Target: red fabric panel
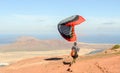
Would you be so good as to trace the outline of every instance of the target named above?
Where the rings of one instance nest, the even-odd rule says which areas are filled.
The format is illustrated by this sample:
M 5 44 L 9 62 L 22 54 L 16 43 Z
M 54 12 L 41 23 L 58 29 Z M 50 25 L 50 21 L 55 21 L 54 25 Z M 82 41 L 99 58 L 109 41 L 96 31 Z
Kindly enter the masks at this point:
M 75 33 L 74 26 L 81 23 L 85 21 L 85 19 L 81 16 L 79 16 L 78 20 L 71 22 L 65 25 L 70 26 L 72 26 L 72 31 L 73 35 L 72 33 L 73 37 L 69 38 L 64 38 L 70 42 L 73 42 L 77 40 L 76 34 Z
M 71 22 L 65 25 L 70 26 L 74 26 L 81 23 L 85 21 L 85 19 L 81 16 L 79 16 L 78 20 Z

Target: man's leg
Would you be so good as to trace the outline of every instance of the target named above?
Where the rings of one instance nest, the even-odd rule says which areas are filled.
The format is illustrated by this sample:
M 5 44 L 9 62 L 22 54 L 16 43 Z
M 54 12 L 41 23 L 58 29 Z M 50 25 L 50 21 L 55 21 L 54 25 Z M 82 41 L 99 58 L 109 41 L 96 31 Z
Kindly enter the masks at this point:
M 74 64 L 76 62 L 76 58 L 74 58 L 73 61 Z
M 76 58 L 72 58 L 74 59 L 72 60 L 71 65 L 76 62 Z

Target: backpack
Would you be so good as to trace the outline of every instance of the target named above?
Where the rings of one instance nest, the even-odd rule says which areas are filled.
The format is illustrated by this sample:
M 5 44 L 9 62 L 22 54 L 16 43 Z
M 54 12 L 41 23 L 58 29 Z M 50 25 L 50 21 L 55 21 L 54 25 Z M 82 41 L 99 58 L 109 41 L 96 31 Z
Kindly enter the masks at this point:
M 75 45 L 73 48 L 72 46 L 71 56 L 76 56 L 77 54 L 77 47 Z

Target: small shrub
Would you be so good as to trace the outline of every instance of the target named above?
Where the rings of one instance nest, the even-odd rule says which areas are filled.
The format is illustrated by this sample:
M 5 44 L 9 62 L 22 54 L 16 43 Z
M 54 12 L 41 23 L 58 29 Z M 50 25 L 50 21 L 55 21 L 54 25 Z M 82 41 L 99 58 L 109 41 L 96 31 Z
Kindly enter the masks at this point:
M 118 45 L 114 45 L 111 50 L 114 50 L 120 48 L 120 45 L 116 44 Z

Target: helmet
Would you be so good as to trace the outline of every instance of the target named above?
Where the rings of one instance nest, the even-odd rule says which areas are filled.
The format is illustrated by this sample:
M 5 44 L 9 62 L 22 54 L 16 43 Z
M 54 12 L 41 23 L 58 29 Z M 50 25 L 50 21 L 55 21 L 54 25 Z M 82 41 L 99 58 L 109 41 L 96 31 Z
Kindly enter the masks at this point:
M 74 42 L 75 47 L 77 44 L 77 42 Z

